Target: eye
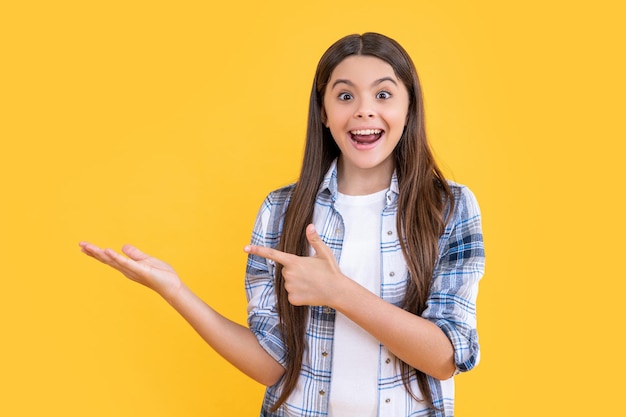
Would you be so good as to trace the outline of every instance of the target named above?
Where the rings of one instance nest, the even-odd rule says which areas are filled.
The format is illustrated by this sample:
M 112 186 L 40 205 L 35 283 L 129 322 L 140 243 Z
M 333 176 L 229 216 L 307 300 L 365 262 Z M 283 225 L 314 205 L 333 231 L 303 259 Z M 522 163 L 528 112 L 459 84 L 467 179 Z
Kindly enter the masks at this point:
M 338 98 L 342 101 L 346 101 L 352 99 L 352 95 L 351 94 L 346 92 L 343 92 L 339 94 Z
M 377 99 L 381 99 L 385 100 L 391 98 L 391 93 L 390 93 L 387 91 L 381 91 L 377 93 L 376 97 Z

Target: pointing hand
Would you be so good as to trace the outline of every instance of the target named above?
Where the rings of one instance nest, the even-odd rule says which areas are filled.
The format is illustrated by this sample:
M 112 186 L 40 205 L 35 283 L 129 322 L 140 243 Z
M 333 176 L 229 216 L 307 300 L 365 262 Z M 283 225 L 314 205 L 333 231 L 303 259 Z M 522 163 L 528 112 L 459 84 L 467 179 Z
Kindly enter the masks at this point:
M 299 256 L 283 252 L 275 249 L 259 246 L 249 245 L 244 248 L 245 252 L 271 260 L 282 265 L 285 289 L 288 293 L 288 300 L 294 305 L 333 305 L 333 299 L 338 296 L 336 289 L 338 280 L 346 278 L 341 272 L 332 251 L 322 240 L 311 223 L 306 230 L 306 236 L 316 254 L 312 256 Z

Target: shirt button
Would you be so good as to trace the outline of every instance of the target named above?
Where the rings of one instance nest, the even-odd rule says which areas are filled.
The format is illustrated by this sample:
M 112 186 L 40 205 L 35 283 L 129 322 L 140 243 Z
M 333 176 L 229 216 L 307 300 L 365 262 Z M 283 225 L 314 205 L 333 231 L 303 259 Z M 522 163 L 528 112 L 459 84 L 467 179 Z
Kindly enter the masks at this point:
M 395 276 L 395 272 L 391 271 L 389 274 L 390 277 L 394 277 Z
M 324 351 L 323 350 L 322 355 L 323 357 L 327 357 L 328 356 L 328 352 Z
M 325 391 L 324 390 L 320 390 L 319 393 L 320 396 L 324 396 L 325 395 Z
M 390 357 L 389 359 L 388 357 L 385 361 L 386 364 L 389 364 L 391 361 Z
M 391 401 L 390 397 L 389 399 L 388 397 L 386 400 L 385 398 L 385 403 L 390 403 Z
M 330 314 L 331 312 L 331 311 L 330 307 L 324 307 L 324 310 L 323 310 L 325 314 Z
M 394 233 L 390 230 L 388 231 L 387 232 L 388 235 L 392 235 Z
M 335 230 L 335 233 L 338 237 L 341 233 L 341 230 L 342 229 L 338 228 Z

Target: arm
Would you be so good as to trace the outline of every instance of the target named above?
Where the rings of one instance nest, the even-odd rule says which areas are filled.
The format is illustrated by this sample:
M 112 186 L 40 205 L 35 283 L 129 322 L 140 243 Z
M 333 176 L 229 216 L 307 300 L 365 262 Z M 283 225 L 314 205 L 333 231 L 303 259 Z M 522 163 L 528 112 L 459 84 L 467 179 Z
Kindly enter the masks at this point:
M 307 237 L 316 253 L 314 257 L 299 257 L 260 246 L 248 246 L 245 250 L 249 253 L 259 255 L 283 264 L 283 273 L 290 302 L 296 305 L 327 305 L 338 310 L 375 337 L 400 359 L 427 374 L 438 379 L 447 379 L 457 372 L 471 369 L 478 362 L 478 346 L 475 328 L 475 302 L 478 282 L 484 270 L 484 255 L 478 207 L 471 193 L 467 191 L 461 195 L 448 227 L 440 240 L 441 251 L 426 309 L 421 317 L 388 303 L 342 274 L 331 250 L 324 244 L 311 225 L 306 229 Z
M 297 305 L 325 305 L 336 309 L 374 336 L 398 357 L 412 366 L 436 378 L 447 379 L 454 373 L 453 349 L 449 339 L 437 326 L 427 320 L 408 312 L 385 301 L 342 274 L 330 248 L 324 244 L 312 225 L 309 225 L 305 233 L 316 253 L 313 257 L 300 257 L 275 250 L 270 248 L 250 245 L 245 248 L 246 252 L 273 260 L 283 265 L 283 274 L 290 303 Z
M 453 346 L 442 330 L 432 322 L 385 301 L 345 276 L 337 281 L 333 297 L 328 305 L 340 312 L 371 334 L 390 350 L 393 354 L 408 364 L 425 373 L 438 379 L 447 379 L 451 377 L 455 370 Z
M 435 269 L 426 309 L 422 312 L 422 316 L 440 327 L 453 344 L 456 368 L 456 373 L 469 371 L 479 363 L 480 352 L 476 327 L 476 303 L 479 282 L 484 273 L 485 259 L 480 210 L 475 198 L 468 188 L 455 186 L 455 210 L 447 227 L 439 241 L 440 250 L 438 262 Z
M 110 249 L 104 250 L 86 242 L 81 242 L 80 245 L 84 253 L 117 270 L 130 279 L 151 288 L 167 301 L 198 333 L 215 351 L 247 375 L 259 382 L 269 386 L 275 384 L 284 372 L 284 368 L 263 349 L 250 329 L 226 318 L 215 311 L 192 292 L 180 279 L 169 265 L 155 258 L 148 256 L 132 246 L 127 245 L 121 250 L 128 256 L 126 257 Z
M 470 370 L 479 362 L 479 348 L 476 327 L 476 301 L 479 281 L 484 272 L 484 251 L 480 212 L 476 199 L 468 188 L 456 185 L 452 188 L 455 195 L 455 205 L 446 228 L 439 239 L 439 256 L 433 275 L 426 307 L 420 316 L 416 316 L 383 301 L 371 294 L 365 294 L 362 289 L 354 289 L 350 297 L 340 296 L 338 309 L 381 341 L 398 357 L 416 368 L 437 379 L 446 379 L 457 373 Z M 357 285 L 351 281 L 350 286 Z

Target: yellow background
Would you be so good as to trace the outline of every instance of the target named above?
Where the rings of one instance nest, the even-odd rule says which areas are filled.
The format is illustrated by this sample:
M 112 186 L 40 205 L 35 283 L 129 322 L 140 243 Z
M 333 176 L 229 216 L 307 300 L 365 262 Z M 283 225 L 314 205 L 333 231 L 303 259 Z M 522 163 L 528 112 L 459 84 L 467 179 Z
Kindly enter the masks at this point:
M 488 261 L 477 308 L 483 360 L 473 372 L 457 377 L 457 412 L 459 416 L 599 415 L 619 413 L 623 372 L 624 286 L 624 96 L 624 12 L 619 1 L 359 1 L 264 2 L 70 1 L 5 1 L 0 7 L 0 196 L 0 416 L 258 416 L 263 389 L 219 358 L 162 299 L 82 255 L 76 244 L 82 239 L 117 248 L 128 241 L 171 263 L 201 297 L 227 316 L 245 323 L 244 254 L 256 211 L 267 192 L 295 180 L 300 162 L 309 90 L 317 60 L 333 41 L 351 32 L 378 31 L 396 38 L 414 58 L 424 86 L 428 131 L 437 156 L 449 177 L 472 187 L 482 207 Z

